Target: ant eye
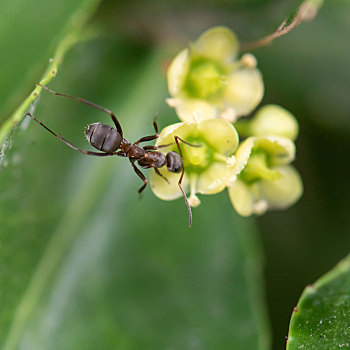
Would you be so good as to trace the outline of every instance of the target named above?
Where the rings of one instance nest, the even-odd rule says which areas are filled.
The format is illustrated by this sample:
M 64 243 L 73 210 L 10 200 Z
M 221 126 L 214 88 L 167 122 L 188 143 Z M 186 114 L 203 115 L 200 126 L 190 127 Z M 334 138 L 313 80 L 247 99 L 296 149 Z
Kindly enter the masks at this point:
M 167 168 L 170 172 L 178 173 L 182 170 L 183 164 L 183 162 L 180 156 L 175 152 L 170 152 L 166 154 Z

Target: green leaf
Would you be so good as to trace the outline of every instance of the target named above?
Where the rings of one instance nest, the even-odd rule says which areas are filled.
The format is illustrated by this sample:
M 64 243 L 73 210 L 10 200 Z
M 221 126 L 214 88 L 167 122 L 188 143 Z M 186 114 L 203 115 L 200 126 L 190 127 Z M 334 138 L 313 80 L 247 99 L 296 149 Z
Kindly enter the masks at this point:
M 136 191 L 143 183 L 134 173 L 127 159 L 89 157 L 71 150 L 32 120 L 29 126 L 18 131 L 9 154 L 7 167 L 0 172 L 0 244 L 2 251 L 0 262 L 2 309 L 0 316 L 0 343 L 3 349 L 166 349 L 268 349 L 269 339 L 262 289 L 261 251 L 254 222 L 235 216 L 226 192 L 216 196 L 203 197 L 203 205 L 194 211 L 193 228 L 188 228 L 188 215 L 184 200 L 167 202 L 157 199 L 148 188 L 140 201 Z M 129 42 L 117 42 L 112 38 L 81 45 L 64 65 L 52 88 L 61 92 L 75 94 L 111 109 L 117 114 L 127 138 L 131 141 L 152 132 L 152 120 L 156 111 L 161 111 L 158 121 L 161 128 L 174 119 L 165 105 L 166 80 L 160 71 L 166 56 L 157 50 L 153 52 Z M 109 116 L 89 107 L 45 92 L 36 106 L 34 116 L 83 149 L 89 147 L 83 137 L 83 128 L 92 121 L 109 121 Z M 81 65 L 82 58 L 90 57 Z
M 291 318 L 289 334 L 287 344 L 287 350 L 301 349 L 316 350 L 333 350 L 342 348 L 346 349 L 350 348 L 350 339 L 349 335 L 350 323 L 350 255 L 343 260 L 338 265 L 312 285 L 306 287 Z

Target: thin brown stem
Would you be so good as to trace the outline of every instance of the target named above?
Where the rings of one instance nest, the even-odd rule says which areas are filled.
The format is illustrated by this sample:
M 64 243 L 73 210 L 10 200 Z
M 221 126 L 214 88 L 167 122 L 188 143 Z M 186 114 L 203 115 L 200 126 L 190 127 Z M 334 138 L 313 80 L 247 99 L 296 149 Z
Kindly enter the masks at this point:
M 302 3 L 294 13 L 284 20 L 276 30 L 276 31 L 258 40 L 250 42 L 242 43 L 241 48 L 241 52 L 251 51 L 271 44 L 273 40 L 286 34 L 290 32 L 299 25 L 302 21 L 309 21 L 315 18 L 316 15 L 324 0 L 304 0 Z

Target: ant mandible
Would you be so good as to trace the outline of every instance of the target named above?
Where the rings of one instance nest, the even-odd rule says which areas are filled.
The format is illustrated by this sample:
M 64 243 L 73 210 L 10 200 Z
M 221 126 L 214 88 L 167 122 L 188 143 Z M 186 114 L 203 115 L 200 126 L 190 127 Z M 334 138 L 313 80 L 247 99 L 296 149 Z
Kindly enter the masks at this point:
M 143 147 L 139 146 L 140 143 L 155 140 L 159 136 L 157 123 L 155 117 L 153 125 L 156 134 L 143 137 L 131 144 L 128 140 L 124 138 L 122 128 L 115 115 L 109 110 L 96 104 L 84 99 L 56 92 L 41 84 L 36 84 L 52 94 L 69 98 L 87 105 L 109 114 L 116 128 L 116 129 L 106 124 L 98 122 L 88 125 L 85 131 L 85 135 L 90 145 L 102 152 L 95 152 L 82 149 L 74 145 L 53 131 L 44 124 L 34 117 L 31 113 L 27 112 L 29 116 L 57 138 L 73 149 L 87 155 L 97 156 L 101 157 L 114 155 L 128 158 L 135 172 L 145 184 L 137 192 L 142 193 L 148 182 L 145 176 L 137 167 L 135 163 L 136 161 L 142 169 L 153 168 L 156 173 L 169 183 L 166 177 L 163 176 L 158 169 L 166 165 L 169 172 L 177 173 L 181 173 L 178 184 L 184 198 L 189 214 L 189 225 L 191 228 L 192 220 L 192 212 L 186 195 L 181 185 L 185 170 L 182 158 L 182 152 L 178 141 L 180 141 L 192 147 L 200 147 L 200 145 L 194 145 L 189 143 L 177 136 L 173 136 L 178 149 L 179 154 L 173 151 L 169 152 L 165 155 L 156 149 L 169 146 L 174 143 L 164 145 L 154 146 L 149 145 Z

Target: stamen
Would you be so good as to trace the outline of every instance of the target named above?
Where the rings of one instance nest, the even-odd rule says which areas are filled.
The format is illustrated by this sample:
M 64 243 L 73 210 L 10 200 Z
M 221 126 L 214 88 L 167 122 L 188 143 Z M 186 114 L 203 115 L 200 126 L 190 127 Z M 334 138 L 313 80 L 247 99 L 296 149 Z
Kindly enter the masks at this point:
M 196 193 L 196 187 L 197 179 L 197 175 L 192 175 L 190 179 L 190 189 L 191 189 L 190 193 L 190 197 L 188 199 L 189 203 L 191 207 L 196 207 L 200 205 L 201 203 L 201 202 L 197 196 Z
M 169 107 L 174 108 L 178 105 L 179 102 L 178 99 L 174 98 L 168 98 L 167 97 L 166 102 L 169 106 Z
M 260 200 L 254 204 L 254 206 L 253 210 L 256 215 L 261 215 L 265 213 L 268 209 L 268 204 L 266 200 L 260 199 L 262 200 Z
M 232 123 L 236 122 L 237 118 L 237 114 L 235 109 L 231 107 L 227 107 L 229 108 L 224 109 L 221 113 L 220 117 L 225 120 L 226 120 L 231 123 Z
M 249 53 L 247 53 L 242 56 L 241 61 L 243 65 L 249 68 L 256 68 L 257 64 L 257 60 L 256 60 L 255 56 Z

